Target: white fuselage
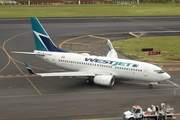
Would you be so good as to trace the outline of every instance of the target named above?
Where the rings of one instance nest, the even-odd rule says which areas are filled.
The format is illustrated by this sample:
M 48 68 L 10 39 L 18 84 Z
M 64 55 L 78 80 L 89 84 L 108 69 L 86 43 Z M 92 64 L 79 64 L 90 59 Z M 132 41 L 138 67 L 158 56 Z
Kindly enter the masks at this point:
M 78 54 L 74 53 L 58 52 L 49 52 L 39 51 L 35 50 L 34 52 L 38 54 L 35 55 L 45 60 L 46 61 L 56 65 L 57 66 L 62 67 L 62 68 L 74 71 L 91 71 L 95 73 L 101 73 L 106 72 L 110 73 L 116 77 L 117 78 L 122 78 L 135 80 L 139 80 L 153 82 L 157 82 L 169 79 L 171 77 L 165 72 L 163 72 L 161 68 L 152 64 L 144 62 L 135 61 L 133 60 L 123 59 L 111 58 L 100 56 L 91 56 L 88 54 Z

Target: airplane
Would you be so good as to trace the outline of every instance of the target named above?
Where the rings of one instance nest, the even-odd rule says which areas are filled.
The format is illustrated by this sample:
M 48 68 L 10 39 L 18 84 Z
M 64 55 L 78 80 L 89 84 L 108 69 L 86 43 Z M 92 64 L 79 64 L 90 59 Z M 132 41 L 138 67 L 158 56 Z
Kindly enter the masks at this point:
M 24 62 L 26 67 L 30 74 L 33 74 L 38 75 L 44 77 L 50 77 L 57 76 L 62 77 L 67 76 L 71 77 L 76 76 L 83 76 L 87 77 L 86 82 L 87 83 L 94 82 L 95 84 L 107 86 L 113 86 L 116 78 L 130 79 L 133 80 L 144 81 L 149 82 L 149 88 L 152 89 L 154 84 L 158 84 L 160 81 L 169 80 L 171 77 L 168 73 L 164 72 L 161 68 L 155 65 L 145 62 L 138 61 L 126 59 L 122 59 L 118 58 L 117 52 L 116 52 L 111 43 L 109 39 L 107 42 L 109 50 L 106 56 L 99 56 L 91 55 L 87 53 L 71 53 L 67 51 L 57 47 L 53 42 L 39 21 L 36 17 L 30 17 L 36 50 L 33 51 L 35 52 L 19 52 L 15 51 L 12 53 L 30 54 L 34 55 L 52 64 L 68 70 L 70 70 L 71 71 L 64 72 L 42 73 L 35 73 L 30 67 L 27 62 Z

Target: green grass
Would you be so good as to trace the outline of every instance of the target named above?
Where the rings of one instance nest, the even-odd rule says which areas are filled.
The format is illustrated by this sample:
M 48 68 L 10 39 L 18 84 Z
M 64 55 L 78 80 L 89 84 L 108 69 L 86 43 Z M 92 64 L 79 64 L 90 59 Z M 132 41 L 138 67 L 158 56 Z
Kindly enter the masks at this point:
M 26 18 L 31 16 L 42 17 L 89 17 L 112 16 L 180 16 L 180 4 L 142 4 L 133 6 L 129 5 L 115 4 L 106 4 L 102 5 L 93 4 L 89 5 L 32 5 L 30 6 L 26 5 L 8 6 L 10 5 L 4 6 L 0 6 L 0 18 Z M 119 47 L 119 50 L 124 53 L 124 54 L 138 59 L 144 61 L 167 62 L 172 62 L 180 60 L 180 51 L 179 47 L 180 43 L 180 37 L 174 37 L 170 36 L 172 37 L 157 37 L 139 38 L 127 40 L 122 41 L 122 40 L 114 42 L 115 47 Z M 146 47 L 153 47 L 154 49 L 155 50 L 160 51 L 164 51 L 164 53 L 159 56 L 149 56 L 145 53 L 141 52 L 141 49 Z
M 134 6 L 118 4 L 112 4 L 108 5 L 106 4 L 102 5 L 97 5 L 91 4 L 93 5 L 35 5 L 27 6 L 29 5 L 5 6 L 0 6 L 0 18 L 24 18 L 32 16 L 41 17 L 88 17 L 107 16 L 179 16 L 180 14 L 180 4 L 142 4 Z
M 125 40 L 114 41 L 113 44 L 116 49 L 125 55 L 141 61 L 145 61 L 162 62 L 176 62 L 180 61 L 180 36 L 167 36 L 163 37 L 148 37 L 136 38 Z M 141 52 L 142 47 L 143 48 L 153 48 L 155 52 L 156 51 L 160 51 L 162 53 L 159 55 L 150 56 L 149 57 L 148 52 Z

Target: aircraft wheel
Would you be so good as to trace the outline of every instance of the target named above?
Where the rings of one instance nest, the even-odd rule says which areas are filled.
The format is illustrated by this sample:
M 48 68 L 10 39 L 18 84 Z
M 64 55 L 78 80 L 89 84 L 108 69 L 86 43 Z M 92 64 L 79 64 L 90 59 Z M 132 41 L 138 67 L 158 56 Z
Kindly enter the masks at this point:
M 153 85 L 151 84 L 149 84 L 149 89 L 152 89 L 153 87 Z
M 91 80 L 90 82 L 90 79 L 87 79 L 85 80 L 86 84 L 90 84 Z

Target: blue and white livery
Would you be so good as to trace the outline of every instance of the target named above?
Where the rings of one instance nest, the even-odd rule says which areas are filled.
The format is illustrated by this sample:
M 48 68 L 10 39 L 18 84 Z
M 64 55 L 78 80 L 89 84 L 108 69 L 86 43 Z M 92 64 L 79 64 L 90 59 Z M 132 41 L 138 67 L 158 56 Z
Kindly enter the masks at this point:
M 115 78 L 123 78 L 128 79 L 145 81 L 150 82 L 149 87 L 149 88 L 153 88 L 152 84 L 157 84 L 161 81 L 167 80 L 171 78 L 170 75 L 165 72 L 159 67 L 155 65 L 149 63 L 132 60 L 118 58 L 117 52 L 114 49 L 110 41 L 111 40 L 107 40 L 109 49 L 109 51 L 105 57 L 99 56 L 92 56 L 87 53 L 80 54 L 74 53 L 69 53 L 68 51 L 58 48 L 53 42 L 39 21 L 36 17 L 30 17 L 34 37 L 34 41 L 36 46 L 36 50 L 33 51 L 35 52 L 13 52 L 16 53 L 29 54 L 33 54 L 42 59 L 46 61 L 62 68 L 70 70 L 72 72 L 66 72 L 44 73 L 35 73 L 25 61 L 26 66 L 29 72 L 29 73 L 39 75 L 43 77 L 54 76 L 85 76 L 88 78 L 86 81 L 88 84 L 91 80 L 92 81 L 96 84 L 109 86 L 113 86 L 115 82 Z

